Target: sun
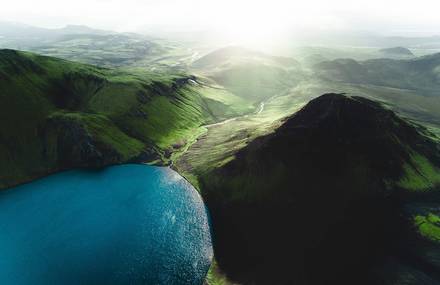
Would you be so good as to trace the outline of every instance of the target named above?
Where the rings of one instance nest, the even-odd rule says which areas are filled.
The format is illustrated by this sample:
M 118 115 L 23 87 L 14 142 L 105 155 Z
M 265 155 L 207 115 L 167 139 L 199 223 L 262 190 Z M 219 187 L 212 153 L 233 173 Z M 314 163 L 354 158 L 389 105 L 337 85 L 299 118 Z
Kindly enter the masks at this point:
M 212 8 L 208 21 L 204 18 L 204 22 L 211 25 L 223 36 L 229 39 L 232 43 L 253 46 L 270 45 L 290 37 L 299 30 L 305 27 L 319 27 L 328 25 L 325 22 L 329 20 L 325 15 L 325 7 L 321 6 L 317 8 L 312 5 L 313 1 L 305 3 L 294 1 L 281 1 L 283 0 L 263 1 L 226 1 Z

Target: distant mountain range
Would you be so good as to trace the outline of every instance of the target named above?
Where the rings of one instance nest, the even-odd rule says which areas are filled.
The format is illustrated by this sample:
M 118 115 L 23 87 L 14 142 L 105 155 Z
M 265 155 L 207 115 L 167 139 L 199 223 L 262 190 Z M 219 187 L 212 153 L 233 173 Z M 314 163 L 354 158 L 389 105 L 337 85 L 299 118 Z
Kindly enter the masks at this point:
M 147 61 L 159 58 L 167 52 L 167 48 L 163 46 L 151 38 L 146 36 L 132 33 L 119 33 L 110 31 L 95 29 L 86 26 L 76 25 L 69 25 L 65 27 L 57 29 L 52 29 L 42 28 L 20 24 L 16 24 L 0 22 L 0 48 L 7 48 L 35 52 L 40 54 L 102 66 L 112 67 L 127 66 L 144 63 Z
M 381 59 L 376 59 L 364 61 L 358 61 L 351 59 L 338 59 L 331 61 L 325 61 L 314 65 L 313 69 L 319 77 L 330 80 L 339 82 L 361 84 L 368 84 L 405 89 L 416 90 L 422 94 L 426 94 L 435 96 L 439 95 L 440 85 L 440 53 L 407 60 Z
M 378 51 L 386 56 L 406 57 L 414 57 L 414 55 L 408 48 L 402 47 L 395 47 L 391 48 L 385 48 Z
M 33 39 L 40 38 L 43 40 L 48 37 L 55 37 L 63 35 L 72 34 L 90 34 L 97 35 L 114 34 L 115 32 L 91 28 L 87 26 L 79 25 L 68 25 L 62 28 L 52 29 L 38 27 L 17 23 L 4 22 L 0 22 L 0 36 L 13 38 L 16 39 L 23 38 L 27 37 Z
M 310 33 L 304 33 L 296 37 L 292 42 L 293 44 L 322 46 L 333 47 L 340 47 L 344 46 L 349 47 L 369 47 L 382 48 L 397 47 L 420 48 L 431 49 L 440 48 L 440 35 L 430 36 L 410 36 L 406 37 L 402 36 L 384 36 L 372 33 L 355 31 L 333 32 L 326 31 L 324 32 L 315 32 L 311 31 Z

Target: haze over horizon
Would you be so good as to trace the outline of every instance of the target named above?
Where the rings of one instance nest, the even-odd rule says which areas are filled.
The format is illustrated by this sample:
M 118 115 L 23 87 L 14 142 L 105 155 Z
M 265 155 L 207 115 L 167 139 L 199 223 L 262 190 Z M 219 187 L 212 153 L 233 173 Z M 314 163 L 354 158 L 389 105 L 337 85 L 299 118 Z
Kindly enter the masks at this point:
M 225 36 L 251 42 L 269 38 L 277 38 L 311 31 L 352 32 L 364 32 L 389 36 L 429 36 L 439 34 L 440 22 L 435 7 L 440 6 L 436 0 L 420 0 L 415 6 L 413 2 L 366 0 L 357 1 L 341 0 L 334 1 L 314 0 L 304 2 L 277 0 L 252 1 L 248 0 L 237 1 L 229 0 L 222 1 L 214 0 L 194 0 L 187 2 L 172 0 L 155 1 L 125 0 L 87 0 L 67 1 L 41 0 L 37 6 L 33 0 L 18 0 L 3 4 L 0 13 L 2 21 L 15 22 L 49 28 L 57 28 L 70 24 L 79 24 L 99 28 L 119 31 L 136 32 L 166 31 L 176 32 L 198 30 L 209 30 Z M 23 9 L 23 7 L 32 7 L 32 9 Z

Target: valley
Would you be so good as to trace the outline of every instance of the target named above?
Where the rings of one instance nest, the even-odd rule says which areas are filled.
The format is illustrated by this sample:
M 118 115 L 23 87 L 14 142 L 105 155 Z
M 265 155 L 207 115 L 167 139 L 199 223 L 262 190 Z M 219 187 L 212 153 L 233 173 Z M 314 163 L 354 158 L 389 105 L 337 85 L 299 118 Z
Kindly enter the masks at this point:
M 440 282 L 439 248 L 440 122 L 440 58 L 436 39 L 422 39 L 431 45 L 425 48 L 416 39 L 408 40 L 408 48 L 400 46 L 407 42 L 402 39 L 381 39 L 377 47 L 319 46 L 296 47 L 279 53 L 232 45 L 225 46 L 93 29 L 82 26 L 69 26 L 59 29 L 21 28 L 13 35 L 4 33 L 0 24 L 0 188 L 6 189 L 55 173 L 72 169 L 104 169 L 108 166 L 133 163 L 170 167 L 189 181 L 199 192 L 211 213 L 215 259 L 206 281 L 210 285 L 251 284 L 363 284 L 435 284 Z
M 240 99 L 228 92 L 198 84 L 195 77 L 180 73 L 153 73 L 146 71 L 129 71 L 102 68 L 11 50 L 0 50 L 0 59 L 2 95 L 0 101 L 4 109 L 1 115 L 1 128 L 9 136 L 2 138 L 1 154 L 4 159 L 2 165 L 2 187 L 28 181 L 33 178 L 59 170 L 83 166 L 103 166 L 111 164 L 133 161 L 169 164 L 175 155 L 184 151 L 204 130 L 203 125 L 216 122 L 252 111 L 254 107 L 244 101 L 238 106 L 230 105 Z M 75 137 L 76 145 L 70 142 Z M 35 164 L 29 163 L 30 157 Z

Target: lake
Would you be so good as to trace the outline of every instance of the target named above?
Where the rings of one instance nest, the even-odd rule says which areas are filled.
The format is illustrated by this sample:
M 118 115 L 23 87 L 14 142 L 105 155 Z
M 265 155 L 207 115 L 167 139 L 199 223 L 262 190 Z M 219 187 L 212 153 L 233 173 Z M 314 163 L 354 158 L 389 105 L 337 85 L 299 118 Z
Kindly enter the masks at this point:
M 202 284 L 210 265 L 213 254 L 207 209 L 196 190 L 184 179 L 171 169 L 144 165 L 121 165 L 98 170 L 75 170 L 55 174 L 33 182 L 0 192 L 0 285 L 98 284 Z

